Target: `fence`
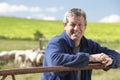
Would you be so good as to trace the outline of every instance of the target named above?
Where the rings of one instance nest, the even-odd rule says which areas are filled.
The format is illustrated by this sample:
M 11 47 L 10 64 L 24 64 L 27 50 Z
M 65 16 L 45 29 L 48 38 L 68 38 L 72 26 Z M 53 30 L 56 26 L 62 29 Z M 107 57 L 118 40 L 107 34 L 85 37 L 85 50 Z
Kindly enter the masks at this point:
M 103 69 L 104 67 L 104 65 L 99 63 L 94 63 L 96 64 L 89 64 L 88 66 L 81 68 L 68 67 L 60 66 L 46 67 L 36 67 L 21 69 L 16 69 L 4 70 L 0 70 L 0 76 L 2 76 L 2 79 L 0 80 L 5 80 L 5 78 L 9 75 L 13 76 L 12 77 L 12 80 L 15 80 L 15 75 L 26 74 L 37 73 L 50 72 L 55 72 L 66 71 L 70 71 L 83 70 L 97 69 Z M 119 67 L 120 69 L 120 64 Z
M 47 42 L 48 44 L 49 39 L 44 38 L 40 38 L 39 41 L 40 50 L 44 50 L 46 46 Z

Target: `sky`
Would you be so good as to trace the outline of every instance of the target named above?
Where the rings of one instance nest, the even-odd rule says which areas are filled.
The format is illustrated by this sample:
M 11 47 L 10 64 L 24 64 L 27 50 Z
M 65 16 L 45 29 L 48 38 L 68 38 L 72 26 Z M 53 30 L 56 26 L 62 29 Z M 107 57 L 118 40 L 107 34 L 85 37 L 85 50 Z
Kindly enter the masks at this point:
M 90 22 L 120 22 L 120 8 L 119 3 L 120 5 L 120 0 L 0 0 L 0 16 L 4 16 L 17 17 L 31 19 L 33 18 L 34 19 L 52 20 L 62 20 L 65 12 L 70 9 L 73 8 L 80 8 L 86 12 L 87 16 L 87 21 Z

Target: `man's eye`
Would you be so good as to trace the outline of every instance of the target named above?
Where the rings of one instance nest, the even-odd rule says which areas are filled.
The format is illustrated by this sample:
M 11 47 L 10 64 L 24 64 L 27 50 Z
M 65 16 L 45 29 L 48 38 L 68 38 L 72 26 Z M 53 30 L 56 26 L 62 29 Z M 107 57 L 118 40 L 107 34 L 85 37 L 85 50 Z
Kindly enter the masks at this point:
M 78 24 L 78 26 L 81 26 L 83 24 Z
M 73 27 L 77 25 L 75 24 L 71 24 L 72 27 L 73 25 Z

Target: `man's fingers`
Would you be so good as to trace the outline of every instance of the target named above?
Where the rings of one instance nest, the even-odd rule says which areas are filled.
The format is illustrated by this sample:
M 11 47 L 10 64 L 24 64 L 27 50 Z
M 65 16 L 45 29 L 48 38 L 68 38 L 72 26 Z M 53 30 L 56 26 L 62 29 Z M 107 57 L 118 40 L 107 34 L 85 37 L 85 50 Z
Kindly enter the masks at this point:
M 108 59 L 107 57 L 105 61 L 102 61 L 103 64 L 105 64 L 105 68 L 106 67 L 112 64 L 113 60 L 109 57 Z
M 100 58 L 105 59 L 105 58 L 109 58 L 109 56 L 103 53 L 101 53 Z

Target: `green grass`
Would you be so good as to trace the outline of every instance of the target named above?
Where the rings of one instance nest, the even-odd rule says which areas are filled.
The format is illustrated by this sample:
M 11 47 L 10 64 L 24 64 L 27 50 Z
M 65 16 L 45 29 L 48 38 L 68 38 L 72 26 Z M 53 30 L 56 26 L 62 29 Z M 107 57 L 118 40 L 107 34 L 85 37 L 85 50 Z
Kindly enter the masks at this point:
M 87 29 L 86 33 L 85 33 L 87 37 L 89 37 L 97 41 L 102 42 L 120 42 L 120 36 L 119 38 L 120 30 L 120 23 L 89 23 Z
M 15 75 L 15 80 L 40 80 L 40 78 L 41 74 L 39 73 L 35 73 L 33 74 L 25 74 L 19 75 Z M 12 79 L 11 75 L 8 75 L 5 80 L 12 80 Z M 0 80 L 2 77 L 3 76 L 0 76 Z
M 26 19 L 14 18 L 4 17 L 0 17 L 0 36 L 6 37 L 11 39 L 14 38 L 22 39 L 26 38 L 30 39 L 34 39 L 34 32 L 35 34 L 37 30 L 38 31 L 42 33 L 44 37 L 49 38 L 50 38 L 55 35 L 60 33 L 62 30 L 62 23 L 59 21 L 51 21 L 35 20 L 30 20 Z
M 120 75 L 119 77 L 120 71 L 120 69 L 112 69 L 108 71 L 107 72 L 102 70 L 93 70 L 93 73 L 92 80 L 120 80 Z
M 5 40 L 7 39 L 3 40 L 5 39 L 0 39 L 0 51 L 6 51 L 15 50 L 19 50 L 32 49 L 36 49 L 40 48 L 40 44 L 39 46 L 40 42 L 41 41 L 27 40 Z M 101 43 L 101 42 L 99 43 L 103 46 L 109 47 L 111 49 L 120 50 L 120 43 Z
M 20 39 L 34 39 L 35 35 L 34 34 L 38 31 L 46 38 L 51 38 L 56 35 L 60 34 L 63 30 L 63 25 L 62 21 L 51 21 L 35 20 L 31 19 L 31 20 L 19 18 L 4 17 L 0 17 L 0 36 L 1 38 Z M 97 41 L 102 42 L 120 42 L 120 36 L 119 38 L 120 30 L 119 32 L 120 28 L 120 23 L 88 23 L 87 28 L 85 35 L 89 38 L 91 38 Z
M 32 49 L 38 49 L 39 47 L 39 41 L 29 40 L 5 40 L 7 39 L 3 40 L 5 39 L 0 39 L 0 51 L 6 51 L 15 50 L 19 50 Z

